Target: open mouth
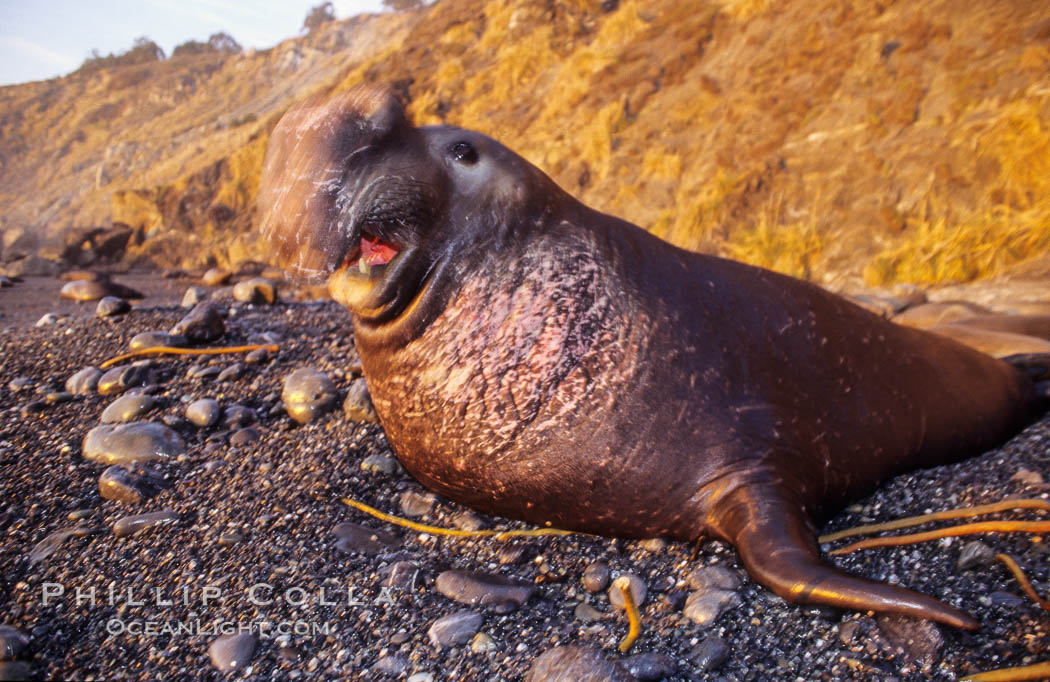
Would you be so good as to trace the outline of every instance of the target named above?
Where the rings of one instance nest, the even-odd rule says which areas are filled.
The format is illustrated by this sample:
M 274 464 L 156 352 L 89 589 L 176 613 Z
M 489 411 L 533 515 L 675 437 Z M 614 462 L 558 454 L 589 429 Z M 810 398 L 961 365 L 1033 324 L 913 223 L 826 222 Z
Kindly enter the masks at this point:
M 394 244 L 385 241 L 378 237 L 365 232 L 361 237 L 357 246 L 348 253 L 342 264 L 343 268 L 356 269 L 365 276 L 371 276 L 375 267 L 388 265 L 398 254 L 401 249 Z

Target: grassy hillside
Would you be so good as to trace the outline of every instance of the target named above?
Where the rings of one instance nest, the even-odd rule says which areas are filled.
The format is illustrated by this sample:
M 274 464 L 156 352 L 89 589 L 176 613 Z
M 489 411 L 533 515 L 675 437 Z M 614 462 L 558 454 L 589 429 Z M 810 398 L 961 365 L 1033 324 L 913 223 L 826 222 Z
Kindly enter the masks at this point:
M 251 231 L 251 207 L 268 130 L 292 101 L 314 91 L 335 91 L 369 79 L 395 84 L 419 124 L 446 123 L 484 130 L 523 154 L 588 204 L 631 220 L 686 248 L 718 253 L 812 279 L 863 276 L 871 283 L 948 281 L 987 277 L 1048 250 L 1050 241 L 1050 5 L 1022 0 L 976 3 L 930 0 L 908 3 L 867 0 L 710 0 L 686 3 L 669 0 L 442 0 L 426 10 L 349 20 L 264 52 L 227 57 L 208 55 L 0 89 L 0 216 L 6 259 L 57 238 L 70 228 L 120 221 L 140 231 L 127 256 L 166 265 L 232 264 L 264 254 Z

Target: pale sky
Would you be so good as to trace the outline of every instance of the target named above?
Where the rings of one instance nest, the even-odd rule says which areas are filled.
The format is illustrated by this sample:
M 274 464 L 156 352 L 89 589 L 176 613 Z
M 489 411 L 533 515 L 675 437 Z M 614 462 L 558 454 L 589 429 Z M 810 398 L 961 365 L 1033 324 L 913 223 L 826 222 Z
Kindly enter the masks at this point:
M 66 74 L 78 68 L 94 47 L 103 55 L 127 51 L 137 37 L 146 36 L 158 44 L 169 57 L 175 46 L 189 40 L 206 41 L 211 34 L 222 31 L 228 33 L 245 48 L 268 48 L 287 38 L 297 35 L 309 10 L 325 0 L 0 0 L 0 86 L 49 78 Z M 342 19 L 361 13 L 382 11 L 382 0 L 333 0 L 336 17 Z

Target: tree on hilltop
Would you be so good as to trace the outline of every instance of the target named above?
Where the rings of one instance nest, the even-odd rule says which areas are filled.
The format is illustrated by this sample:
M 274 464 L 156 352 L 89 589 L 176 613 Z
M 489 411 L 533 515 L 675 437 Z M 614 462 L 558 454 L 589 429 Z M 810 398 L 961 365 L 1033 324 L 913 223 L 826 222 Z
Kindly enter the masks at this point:
M 422 7 L 424 4 L 423 0 L 382 0 L 383 5 L 394 11 L 403 11 L 415 9 Z
M 324 24 L 336 20 L 333 2 L 326 2 L 312 8 L 307 15 L 302 26 L 302 30 L 311 33 L 318 29 Z

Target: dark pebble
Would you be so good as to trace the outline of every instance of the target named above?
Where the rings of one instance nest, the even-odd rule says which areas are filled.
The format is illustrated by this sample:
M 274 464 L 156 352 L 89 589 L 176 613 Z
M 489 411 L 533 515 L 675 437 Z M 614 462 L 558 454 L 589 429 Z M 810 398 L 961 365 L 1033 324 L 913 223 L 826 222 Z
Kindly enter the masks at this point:
M 221 371 L 216 378 L 219 382 L 230 381 L 234 381 L 242 375 L 244 367 L 241 363 L 233 363 Z
M 131 307 L 129 303 L 124 299 L 112 296 L 107 296 L 98 301 L 96 308 L 96 315 L 99 317 L 108 317 L 125 314 L 130 311 Z
M 979 540 L 974 540 L 967 543 L 961 548 L 957 562 L 957 569 L 964 570 L 993 563 L 996 552 L 991 547 Z
M 242 428 L 256 422 L 257 418 L 256 413 L 251 409 L 241 405 L 233 404 L 224 409 L 223 422 L 226 427 L 232 429 Z
M 419 583 L 419 567 L 415 564 L 409 561 L 401 560 L 379 570 L 383 586 L 397 587 L 407 591 L 414 590 Z
M 621 661 L 622 664 L 633 677 L 642 682 L 656 682 L 675 675 L 677 671 L 677 667 L 673 659 L 664 654 L 656 652 L 647 652 L 631 656 Z
M 397 654 L 385 655 L 378 659 L 373 669 L 377 674 L 393 677 L 399 677 L 405 674 L 409 669 L 410 663 L 407 657 Z
M 147 395 L 125 395 L 112 402 L 103 412 L 100 419 L 103 424 L 124 423 L 135 420 L 150 410 L 154 406 L 155 402 L 153 398 Z
M 435 495 L 431 493 L 423 493 L 411 490 L 403 493 L 400 497 L 399 503 L 402 513 L 408 516 L 417 517 L 421 517 L 425 516 L 431 512 L 437 499 Z
M 195 344 L 210 342 L 221 338 L 225 332 L 225 323 L 218 307 L 206 301 L 198 304 L 184 317 L 171 328 L 170 333 L 185 336 L 188 342 Z
M 730 649 L 722 638 L 715 636 L 709 636 L 691 649 L 687 657 L 696 667 L 696 672 L 707 673 L 718 669 L 729 659 Z
M 99 532 L 97 528 L 77 526 L 77 527 L 61 529 L 52 533 L 35 545 L 30 551 L 28 556 L 30 564 L 34 564 L 47 558 L 56 552 L 69 537 L 80 537 Z
M 114 395 L 122 392 L 131 387 L 152 384 L 155 380 L 153 370 L 148 366 L 136 363 L 131 365 L 112 368 L 99 378 L 97 386 L 99 393 L 103 395 Z
M 206 398 L 194 401 L 187 406 L 185 414 L 187 419 L 196 426 L 204 428 L 212 426 L 217 423 L 222 413 L 219 403 L 215 400 Z
M 327 375 L 313 368 L 306 367 L 294 371 L 285 378 L 282 393 L 282 398 L 288 415 L 297 422 L 304 424 L 312 421 L 330 408 L 337 396 L 334 385 Z
M 0 662 L 0 682 L 15 681 L 20 682 L 26 680 L 30 680 L 35 679 L 35 671 L 32 665 L 26 662 L 20 661 L 9 661 L 5 662 Z
M 712 589 L 718 589 L 728 591 L 736 591 L 741 585 L 741 579 L 736 573 L 718 564 L 695 569 L 686 578 L 686 582 L 691 589 L 698 591 L 704 591 Z

